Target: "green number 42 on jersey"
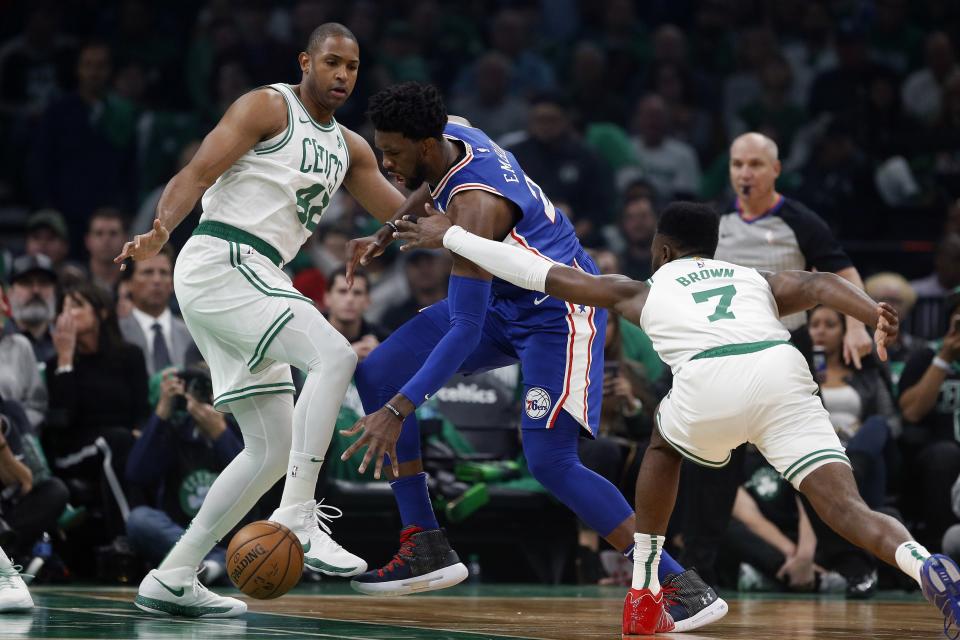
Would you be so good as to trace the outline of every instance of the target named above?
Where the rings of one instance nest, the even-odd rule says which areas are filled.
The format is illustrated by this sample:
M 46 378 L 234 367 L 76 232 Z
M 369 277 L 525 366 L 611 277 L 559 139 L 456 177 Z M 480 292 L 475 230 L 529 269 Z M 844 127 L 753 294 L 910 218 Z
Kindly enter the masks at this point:
M 325 209 L 330 201 L 330 195 L 325 185 L 321 184 L 315 184 L 315 185 L 299 190 L 295 194 L 297 198 L 296 203 L 298 216 L 300 221 L 308 232 L 313 232 L 317 226 Z M 321 196 L 319 204 L 313 203 Z
M 732 284 L 721 287 L 692 293 L 692 297 L 697 304 L 705 302 L 713 298 L 719 297 L 719 301 L 713 313 L 707 317 L 710 322 L 725 319 L 735 319 L 734 313 L 729 310 L 732 300 L 736 293 L 736 287 Z

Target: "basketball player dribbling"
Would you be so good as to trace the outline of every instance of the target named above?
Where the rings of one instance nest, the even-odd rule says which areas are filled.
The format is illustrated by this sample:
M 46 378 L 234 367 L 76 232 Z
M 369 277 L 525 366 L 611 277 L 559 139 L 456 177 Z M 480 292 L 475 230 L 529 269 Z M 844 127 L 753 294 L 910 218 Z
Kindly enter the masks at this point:
M 300 85 L 275 84 L 249 92 L 237 100 L 207 136 L 192 161 L 169 182 L 162 195 L 153 229 L 129 242 L 115 261 L 146 259 L 156 254 L 202 195 L 203 216 L 175 264 L 175 289 L 187 326 L 211 370 L 216 409 L 233 412 L 243 434 L 245 448 L 218 477 L 188 529 L 160 565 L 143 579 L 135 603 L 140 609 L 154 614 L 196 617 L 232 617 L 246 612 L 244 601 L 214 594 L 200 584 L 195 574 L 200 561 L 276 481 L 286 474 L 281 503 L 270 519 L 291 528 L 303 545 L 306 568 L 331 575 L 350 576 L 366 571 L 366 563 L 331 540 L 326 520 L 340 516 L 339 510 L 314 501 L 315 486 L 345 392 L 358 360 L 346 339 L 334 330 L 309 299 L 298 293 L 282 270 L 313 232 L 334 192 L 342 185 L 374 216 L 386 222 L 405 203 L 402 194 L 382 176 L 372 149 L 359 135 L 340 126 L 332 116 L 353 91 L 360 60 L 356 37 L 343 25 L 328 22 L 313 31 L 305 52 L 298 54 L 302 77 Z M 306 382 L 294 407 L 290 364 L 306 373 Z

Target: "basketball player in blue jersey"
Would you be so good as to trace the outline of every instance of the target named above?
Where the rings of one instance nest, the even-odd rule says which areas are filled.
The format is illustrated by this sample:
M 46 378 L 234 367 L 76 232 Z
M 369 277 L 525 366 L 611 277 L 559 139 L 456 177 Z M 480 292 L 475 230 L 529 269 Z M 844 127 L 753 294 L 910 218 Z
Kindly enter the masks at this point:
M 420 453 L 420 436 L 414 410 L 457 372 L 480 372 L 520 362 L 524 384 L 523 448 L 531 472 L 537 480 L 617 549 L 630 556 L 634 541 L 634 512 L 614 485 L 582 465 L 576 448 L 581 431 L 596 436 L 602 397 L 603 354 L 606 310 L 570 303 L 511 285 L 455 254 L 447 299 L 424 309 L 375 350 L 356 371 L 356 383 L 368 415 L 345 434 L 363 434 L 344 454 L 344 460 L 365 445 L 367 450 L 359 471 L 375 460 L 375 477 L 379 477 L 385 453 L 395 479 L 391 482 L 403 523 L 399 551 L 387 565 L 355 577 L 351 584 L 358 591 L 374 595 L 396 595 L 441 589 L 461 582 L 468 572 L 450 547 L 432 510 Z M 549 260 L 597 275 L 598 269 L 577 241 L 572 225 L 512 157 L 481 131 L 449 118 L 436 87 L 405 82 L 373 96 L 368 107 L 384 169 L 416 192 L 425 182 L 434 205 L 462 227 L 481 237 L 502 241 Z M 692 571 L 685 571 L 667 555 L 659 572 L 676 603 L 671 612 L 680 630 L 693 629 L 723 617 L 728 606 Z

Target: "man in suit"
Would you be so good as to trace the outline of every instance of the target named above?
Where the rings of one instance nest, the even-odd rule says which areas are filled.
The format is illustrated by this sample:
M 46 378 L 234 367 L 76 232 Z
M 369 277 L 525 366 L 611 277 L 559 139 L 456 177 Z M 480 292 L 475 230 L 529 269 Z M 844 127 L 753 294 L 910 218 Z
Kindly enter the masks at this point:
M 173 274 L 174 256 L 171 248 L 167 246 L 154 257 L 131 264 L 129 270 L 129 291 L 133 307 L 131 315 L 119 320 L 121 332 L 125 340 L 140 347 L 144 352 L 148 376 L 171 366 L 183 369 L 188 351 L 195 350 L 194 342 L 183 320 L 173 315 L 169 305 L 173 292 Z

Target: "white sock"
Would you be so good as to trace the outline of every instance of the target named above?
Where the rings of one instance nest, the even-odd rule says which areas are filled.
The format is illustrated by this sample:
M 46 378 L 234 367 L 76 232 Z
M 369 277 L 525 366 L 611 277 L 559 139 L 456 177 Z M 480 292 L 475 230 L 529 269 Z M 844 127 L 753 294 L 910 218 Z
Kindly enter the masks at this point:
M 898 567 L 906 574 L 921 584 L 921 570 L 925 561 L 931 555 L 927 549 L 915 541 L 907 541 L 898 546 L 895 556 Z
M 199 511 L 190 526 L 160 565 L 159 569 L 165 570 L 187 566 L 197 567 L 212 549 L 250 510 L 265 492 L 271 488 L 283 475 L 289 457 L 293 406 L 291 394 L 271 394 L 251 397 L 231 402 L 230 407 L 241 429 L 245 447 L 219 475 L 210 488 Z
M 294 409 L 293 418 L 292 445 L 280 508 L 309 501 L 314 498 L 320 462 L 311 462 L 311 457 L 322 462 L 331 441 L 339 411 L 356 366 L 357 357 L 349 343 L 313 306 L 298 300 L 289 300 L 290 307 L 294 312 L 294 317 L 286 324 L 267 349 L 267 355 L 276 361 L 289 363 L 307 374 L 303 388 Z
M 660 592 L 660 586 L 658 575 L 658 570 L 661 552 L 665 540 L 664 536 L 634 533 L 635 545 L 633 553 L 634 565 L 632 588 L 637 589 L 649 589 L 654 596 Z
M 0 569 L 8 569 L 12 567 L 12 563 L 1 547 L 0 550 Z
M 316 486 L 323 459 L 323 455 L 317 456 L 291 450 L 280 507 L 284 507 L 305 502 L 314 499 Z
M 180 568 L 187 566 L 194 567 L 198 566 L 202 560 L 210 551 L 216 543 L 211 533 L 194 520 L 188 527 L 184 533 L 158 567 L 162 571 Z

